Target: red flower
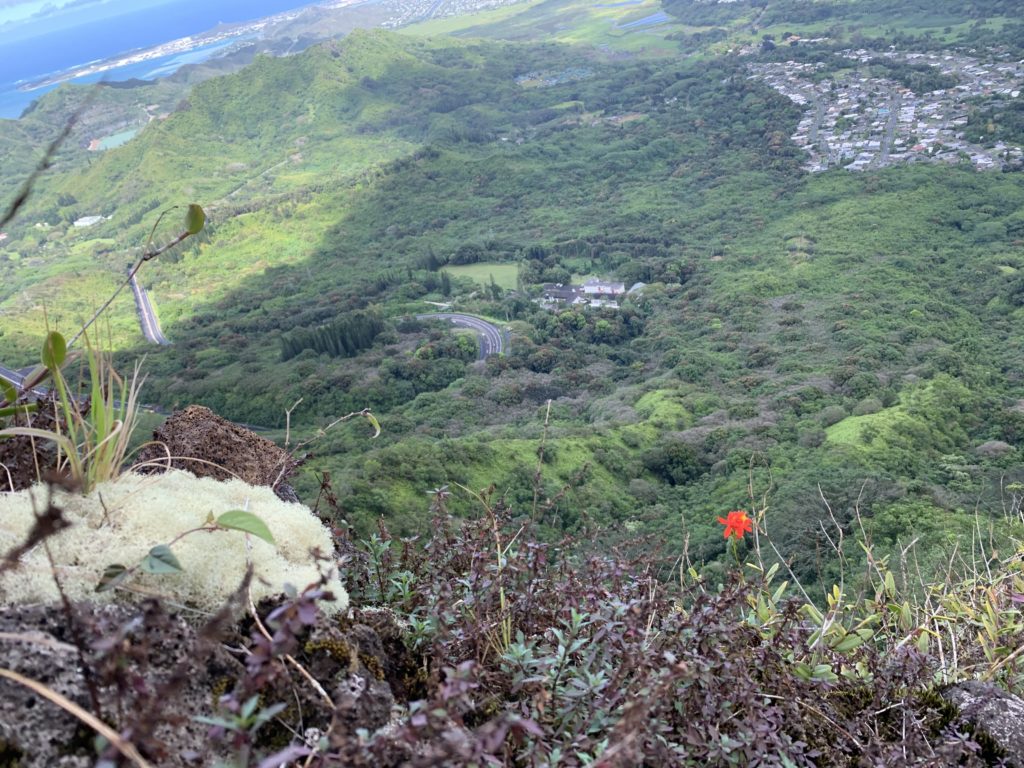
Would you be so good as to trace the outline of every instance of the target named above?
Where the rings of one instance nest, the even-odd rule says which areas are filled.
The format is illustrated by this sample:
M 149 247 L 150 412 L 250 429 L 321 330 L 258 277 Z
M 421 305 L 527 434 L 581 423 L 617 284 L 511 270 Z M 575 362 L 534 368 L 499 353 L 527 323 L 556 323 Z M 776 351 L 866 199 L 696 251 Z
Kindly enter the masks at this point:
M 753 524 L 751 519 L 744 510 L 729 511 L 726 518 L 719 517 L 717 521 L 725 526 L 724 535 L 726 539 L 731 535 L 735 535 L 736 539 L 741 539 L 745 533 L 753 531 Z

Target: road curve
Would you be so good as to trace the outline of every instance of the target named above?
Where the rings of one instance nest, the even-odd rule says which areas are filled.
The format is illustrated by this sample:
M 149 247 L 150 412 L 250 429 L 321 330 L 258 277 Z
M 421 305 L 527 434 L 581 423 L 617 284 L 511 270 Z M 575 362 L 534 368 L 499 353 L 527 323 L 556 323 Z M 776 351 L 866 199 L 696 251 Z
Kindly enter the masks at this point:
M 135 275 L 131 275 L 130 283 L 137 309 L 141 330 L 146 339 L 152 343 L 165 346 L 172 344 L 163 334 L 158 320 L 153 310 L 151 301 L 146 290 L 139 285 Z
M 13 384 L 19 388 L 24 380 L 24 375 L 20 372 L 0 365 L 0 379 L 3 379 Z
M 32 371 L 31 367 L 20 371 L 0 366 L 0 379 L 4 379 L 12 384 L 20 390 L 28 373 Z M 46 395 L 48 391 L 46 388 L 36 387 L 31 391 L 38 396 L 42 396 Z
M 503 354 L 507 348 L 506 333 L 491 323 L 474 316 L 458 313 L 437 312 L 433 313 L 419 314 L 415 317 L 420 320 L 446 320 L 457 326 L 471 329 L 477 334 L 479 345 L 478 359 L 482 360 L 492 355 Z

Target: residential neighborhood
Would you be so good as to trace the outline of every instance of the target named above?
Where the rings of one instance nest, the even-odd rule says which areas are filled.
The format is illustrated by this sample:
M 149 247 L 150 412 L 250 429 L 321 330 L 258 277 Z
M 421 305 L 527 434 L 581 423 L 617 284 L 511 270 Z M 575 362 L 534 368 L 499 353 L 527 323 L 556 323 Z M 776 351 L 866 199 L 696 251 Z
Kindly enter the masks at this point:
M 1024 61 L 988 61 L 951 53 L 878 52 L 852 49 L 841 54 L 863 66 L 837 78 L 816 76 L 824 64 L 794 62 L 750 64 L 751 78 L 761 80 L 807 110 L 791 138 L 809 154 L 805 169 L 816 173 L 839 165 L 853 171 L 911 162 L 969 162 L 978 170 L 1000 169 L 1009 162 L 1020 162 L 1023 156 L 1021 147 L 999 142 L 984 146 L 965 134 L 969 109 L 991 99 L 1020 99 L 1024 76 Z M 891 79 L 870 76 L 865 70 L 870 61 L 884 58 L 908 64 L 926 64 L 955 79 L 954 87 L 919 94 Z

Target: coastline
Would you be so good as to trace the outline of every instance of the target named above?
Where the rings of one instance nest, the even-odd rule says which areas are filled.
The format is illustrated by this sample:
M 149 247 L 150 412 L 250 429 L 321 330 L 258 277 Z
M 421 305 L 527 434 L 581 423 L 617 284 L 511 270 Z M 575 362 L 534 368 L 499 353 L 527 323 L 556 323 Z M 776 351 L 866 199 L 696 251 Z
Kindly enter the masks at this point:
M 313 2 L 301 7 L 268 16 L 252 21 L 219 25 L 209 31 L 180 38 L 147 48 L 133 50 L 104 59 L 87 63 L 17 85 L 17 91 L 25 93 L 86 77 L 164 57 L 188 53 L 197 49 L 236 39 L 259 37 L 269 27 L 295 20 L 312 7 L 319 7 L 335 9 L 358 4 L 361 0 L 332 0 L 328 2 Z

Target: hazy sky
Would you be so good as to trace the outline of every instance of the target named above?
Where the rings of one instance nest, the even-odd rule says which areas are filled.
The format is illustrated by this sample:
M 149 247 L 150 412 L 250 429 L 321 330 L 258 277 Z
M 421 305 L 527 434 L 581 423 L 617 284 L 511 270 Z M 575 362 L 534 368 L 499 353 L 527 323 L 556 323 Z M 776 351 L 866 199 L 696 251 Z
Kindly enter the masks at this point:
M 50 0 L 0 0 L 0 22 L 14 21 L 24 19 L 41 12 L 45 9 L 52 12 L 59 12 L 59 8 L 71 0 L 58 0 L 54 2 Z
M 137 13 L 146 9 L 166 5 L 174 5 L 174 0 L 0 0 L 0 47 L 10 40 L 22 39 L 59 29 L 73 29 L 80 26 L 128 14 Z M 215 0 L 211 0 L 205 7 L 216 6 Z
M 47 16 L 60 15 L 67 6 L 102 5 L 107 0 L 0 0 L 0 24 L 12 21 L 22 21 L 32 17 L 41 18 Z

